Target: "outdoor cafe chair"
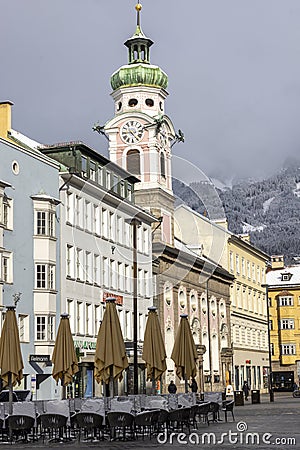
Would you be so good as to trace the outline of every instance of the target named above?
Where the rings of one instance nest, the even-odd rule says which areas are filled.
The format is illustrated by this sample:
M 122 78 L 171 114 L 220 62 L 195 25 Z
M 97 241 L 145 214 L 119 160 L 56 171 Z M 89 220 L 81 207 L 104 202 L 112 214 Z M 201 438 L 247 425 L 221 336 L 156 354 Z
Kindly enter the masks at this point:
M 219 412 L 220 406 L 217 402 L 210 402 L 209 405 L 209 413 L 211 414 L 212 420 L 210 421 L 214 422 L 218 422 L 220 420 L 219 416 Z
M 208 425 L 209 425 L 209 422 L 208 415 L 210 411 L 210 403 L 208 402 L 204 403 L 201 403 L 197 405 L 197 414 L 200 419 L 201 420 Z
M 169 429 L 169 413 L 168 411 L 164 409 L 160 409 L 159 412 L 157 420 L 157 425 L 158 431 L 161 431 L 163 429 Z
M 122 411 L 120 412 L 115 411 L 107 413 L 107 420 L 109 428 L 110 436 L 111 440 L 117 439 L 121 439 L 126 440 L 128 433 L 132 439 L 135 437 L 134 430 L 134 415 L 130 413 Z
M 233 420 L 234 422 L 235 420 L 233 411 L 234 405 L 234 400 L 230 400 L 228 401 L 224 401 L 223 403 L 222 410 L 224 411 L 225 417 L 225 422 L 227 422 L 227 413 L 230 412 L 231 412 Z
M 22 415 L 11 415 L 6 418 L 6 423 L 8 430 L 8 434 L 11 445 L 13 441 L 21 440 L 27 442 L 29 441 L 28 437 L 30 434 L 33 440 L 35 437 L 35 427 L 34 429 L 35 422 L 35 418 L 30 416 Z
M 190 408 L 178 408 L 180 409 L 171 410 L 169 413 L 169 420 L 170 428 L 172 428 L 175 430 L 179 430 L 183 431 L 184 426 L 190 430 Z
M 143 434 L 142 435 L 143 440 L 144 438 L 144 434 L 149 435 L 150 441 L 152 435 L 154 431 L 154 428 L 157 423 L 159 416 L 160 411 L 158 410 L 152 410 L 148 411 L 145 411 L 140 413 L 136 415 L 134 419 L 135 429 L 135 434 L 137 438 L 139 433 Z
M 102 428 L 103 420 L 103 416 L 99 414 L 91 412 L 77 412 L 72 418 L 72 424 L 74 425 L 75 429 L 78 433 L 78 441 L 80 441 L 82 432 L 85 439 L 98 440 L 103 437 Z
M 47 436 L 49 441 L 50 442 L 61 442 L 66 438 L 66 434 L 67 416 L 59 414 L 51 413 L 43 413 L 38 418 L 38 422 L 40 427 L 41 433 L 43 440 L 43 444 Z

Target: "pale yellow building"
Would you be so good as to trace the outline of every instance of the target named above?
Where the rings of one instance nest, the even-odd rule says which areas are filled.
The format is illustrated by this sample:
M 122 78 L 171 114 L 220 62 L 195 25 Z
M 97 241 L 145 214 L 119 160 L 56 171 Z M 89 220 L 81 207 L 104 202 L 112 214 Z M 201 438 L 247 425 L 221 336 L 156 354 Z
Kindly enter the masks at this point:
M 269 365 L 267 315 L 267 308 L 264 284 L 268 255 L 251 245 L 248 235 L 237 236 L 229 231 L 226 220 L 212 221 L 183 204 L 175 209 L 175 233 L 190 249 L 218 263 L 235 277 L 231 287 L 230 304 L 231 335 L 233 354 L 233 362 L 231 382 L 236 390 L 240 390 L 245 379 L 252 389 L 259 389 L 263 392 L 267 392 L 268 385 Z
M 284 267 L 284 260 L 283 256 L 272 256 L 272 268 L 267 274 L 267 283 L 269 303 L 270 319 L 270 330 L 271 352 L 273 379 L 273 387 L 275 391 L 292 390 L 294 383 L 299 384 L 300 370 L 300 265 Z

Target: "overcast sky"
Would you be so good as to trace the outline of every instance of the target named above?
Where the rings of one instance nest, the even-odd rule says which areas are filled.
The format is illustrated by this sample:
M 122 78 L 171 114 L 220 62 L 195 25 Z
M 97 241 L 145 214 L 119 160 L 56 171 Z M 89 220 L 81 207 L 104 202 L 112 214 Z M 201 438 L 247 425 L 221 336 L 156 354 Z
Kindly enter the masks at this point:
M 160 66 L 169 76 L 168 98 L 166 104 L 166 113 L 172 118 L 175 128 L 184 130 L 186 142 L 173 147 L 174 153 L 190 161 L 209 175 L 224 173 L 229 177 L 237 175 L 250 176 L 268 172 L 280 166 L 287 157 L 299 155 L 300 140 L 300 0 L 142 0 L 142 27 L 145 34 L 155 42 L 151 50 L 151 62 Z M 110 75 L 120 66 L 127 63 L 127 50 L 122 44 L 135 30 L 136 19 L 133 0 L 0 0 L 0 53 L 1 57 L 0 86 L 0 101 L 13 100 L 13 128 L 42 143 L 51 143 L 80 139 L 103 154 L 107 154 L 107 140 L 91 130 L 95 121 L 104 124 L 113 114 L 113 102 L 110 96 Z

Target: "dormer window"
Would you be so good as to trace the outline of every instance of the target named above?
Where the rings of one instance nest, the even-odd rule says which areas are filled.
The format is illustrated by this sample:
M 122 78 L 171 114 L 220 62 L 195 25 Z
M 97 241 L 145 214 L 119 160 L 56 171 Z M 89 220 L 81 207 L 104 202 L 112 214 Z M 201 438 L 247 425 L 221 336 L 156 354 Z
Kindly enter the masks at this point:
M 290 281 L 290 280 L 292 276 L 292 274 L 290 273 L 282 273 L 281 276 L 281 281 Z

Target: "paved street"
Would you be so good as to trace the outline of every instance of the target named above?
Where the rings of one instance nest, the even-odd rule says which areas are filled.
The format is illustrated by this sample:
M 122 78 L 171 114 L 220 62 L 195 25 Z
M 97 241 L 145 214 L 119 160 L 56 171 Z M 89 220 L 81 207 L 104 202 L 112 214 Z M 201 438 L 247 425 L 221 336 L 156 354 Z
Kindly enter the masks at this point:
M 300 399 L 293 399 L 291 393 L 276 395 L 274 404 L 270 404 L 267 396 L 262 396 L 262 404 L 252 405 L 250 401 L 245 406 L 235 407 L 235 422 L 229 422 L 211 423 L 209 427 L 202 423 L 197 431 L 191 430 L 190 436 L 180 436 L 182 443 L 178 443 L 178 436 L 169 436 L 165 444 L 165 436 L 160 436 L 161 443 L 159 443 L 156 436 L 151 439 L 125 442 L 118 441 L 114 442 L 109 441 L 89 443 L 81 442 L 74 442 L 59 444 L 43 445 L 41 441 L 34 444 L 20 444 L 12 445 L 15 449 L 34 448 L 38 450 L 47 447 L 54 450 L 63 448 L 68 449 L 79 449 L 99 448 L 105 450 L 126 448 L 131 449 L 163 448 L 167 450 L 175 447 L 180 448 L 203 448 L 226 449 L 240 450 L 249 448 L 256 449 L 270 449 L 270 445 L 279 449 L 300 449 Z M 0 444 L 0 448 L 7 447 L 11 444 Z M 291 444 L 287 442 L 290 438 L 294 440 Z M 203 433 L 213 433 L 208 436 Z

